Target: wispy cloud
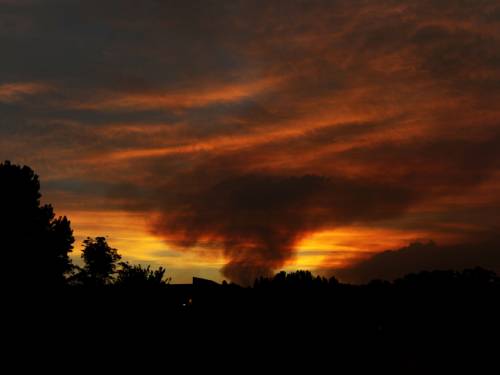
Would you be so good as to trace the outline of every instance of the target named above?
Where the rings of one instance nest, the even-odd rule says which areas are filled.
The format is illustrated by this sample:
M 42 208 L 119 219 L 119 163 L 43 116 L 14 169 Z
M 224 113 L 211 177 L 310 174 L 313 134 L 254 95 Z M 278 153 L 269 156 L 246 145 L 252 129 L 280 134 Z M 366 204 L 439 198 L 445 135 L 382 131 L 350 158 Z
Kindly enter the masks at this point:
M 253 81 L 240 83 L 214 84 L 212 85 L 208 84 L 188 89 L 169 90 L 140 93 L 112 93 L 97 100 L 72 104 L 69 106 L 76 109 L 80 109 L 104 111 L 140 111 L 158 109 L 184 109 L 202 107 L 215 104 L 236 102 L 245 99 L 276 89 L 280 83 L 280 79 L 276 78 L 266 78 Z
M 49 84 L 37 82 L 14 82 L 8 83 L 0 84 L 0 103 L 13 103 L 21 101 L 26 98 L 32 96 L 46 93 L 53 90 L 53 87 Z

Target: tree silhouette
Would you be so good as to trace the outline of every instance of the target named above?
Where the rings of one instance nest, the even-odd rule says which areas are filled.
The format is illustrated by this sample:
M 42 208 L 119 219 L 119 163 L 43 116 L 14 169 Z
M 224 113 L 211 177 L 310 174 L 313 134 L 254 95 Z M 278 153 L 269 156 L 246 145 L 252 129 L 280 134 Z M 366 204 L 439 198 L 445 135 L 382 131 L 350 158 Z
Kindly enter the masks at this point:
M 338 284 L 338 281 L 334 278 L 328 280 L 319 276 L 314 277 L 310 271 L 298 270 L 297 271 L 288 273 L 284 271 L 279 272 L 272 278 L 260 278 L 255 281 L 254 286 L 256 288 L 266 288 L 270 287 L 276 289 L 285 288 L 298 290 L 301 289 L 326 288 L 329 282 L 333 285 Z
M 2 268 L 1 277 L 5 285 L 14 286 L 49 287 L 64 285 L 67 274 L 73 267 L 68 254 L 72 251 L 74 240 L 69 220 L 65 217 L 56 218 L 52 205 L 41 205 L 40 200 L 41 196 L 39 179 L 32 169 L 26 166 L 14 165 L 7 161 L 0 164 L 0 236 L 1 264 Z
M 84 262 L 84 266 L 82 270 L 83 274 L 81 278 L 84 283 L 91 286 L 103 286 L 110 283 L 113 279 L 113 276 L 116 272 L 117 264 L 121 258 L 116 249 L 109 246 L 105 237 L 101 237 L 91 238 L 89 237 L 83 241 L 84 248 L 81 256 Z
M 164 279 L 165 270 L 162 266 L 155 270 L 152 270 L 148 264 L 147 268 L 140 265 L 132 265 L 127 262 L 120 263 L 121 268 L 118 272 L 115 284 L 128 289 L 138 289 L 163 287 L 169 283 L 170 279 Z

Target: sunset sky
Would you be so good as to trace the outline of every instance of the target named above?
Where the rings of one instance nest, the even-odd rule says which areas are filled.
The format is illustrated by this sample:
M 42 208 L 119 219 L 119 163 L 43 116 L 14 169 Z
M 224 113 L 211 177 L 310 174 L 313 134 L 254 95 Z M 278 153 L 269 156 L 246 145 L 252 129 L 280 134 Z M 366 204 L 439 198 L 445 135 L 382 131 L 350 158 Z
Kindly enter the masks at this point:
M 70 218 L 76 239 L 74 258 L 78 260 L 83 237 L 104 235 L 129 262 L 165 266 L 174 283 L 189 282 L 192 276 L 248 283 L 256 276 L 300 268 L 353 281 L 405 271 L 481 265 L 500 271 L 499 231 L 500 207 L 500 2 L 496 0 L 307 0 L 260 1 L 0 0 L 0 159 L 31 166 L 41 178 L 43 202 L 53 203 L 56 213 Z

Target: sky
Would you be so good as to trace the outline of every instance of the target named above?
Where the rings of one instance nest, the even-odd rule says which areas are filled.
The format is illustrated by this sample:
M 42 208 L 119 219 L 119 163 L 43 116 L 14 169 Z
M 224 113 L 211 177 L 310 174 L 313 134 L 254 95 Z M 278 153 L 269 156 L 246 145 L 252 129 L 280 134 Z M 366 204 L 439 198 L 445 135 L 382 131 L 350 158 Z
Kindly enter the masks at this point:
M 250 284 L 254 278 L 282 270 L 304 269 L 356 283 L 425 269 L 481 266 L 500 271 L 500 26 L 500 3 L 495 0 L 314 0 L 258 1 L 0 0 L 0 159 L 31 166 L 41 178 L 43 201 L 52 203 L 58 215 L 69 216 L 77 240 L 73 256 L 78 263 L 82 238 L 103 235 L 130 262 L 165 267 L 173 282 L 189 282 L 193 276 Z

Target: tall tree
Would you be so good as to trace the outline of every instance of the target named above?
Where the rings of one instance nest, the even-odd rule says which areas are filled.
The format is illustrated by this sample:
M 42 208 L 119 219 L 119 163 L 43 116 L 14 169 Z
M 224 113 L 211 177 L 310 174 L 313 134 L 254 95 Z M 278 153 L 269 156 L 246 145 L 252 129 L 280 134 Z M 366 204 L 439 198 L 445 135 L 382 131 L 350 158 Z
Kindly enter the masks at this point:
M 83 280 L 87 285 L 96 286 L 102 286 L 108 284 L 113 280 L 113 276 L 116 272 L 117 265 L 122 256 L 118 254 L 117 249 L 110 247 L 105 237 L 90 238 L 90 237 L 83 241 L 84 248 L 82 252 L 82 258 L 84 262 L 83 273 Z
M 2 282 L 10 287 L 21 286 L 44 287 L 51 287 L 65 283 L 65 276 L 73 267 L 69 254 L 73 248 L 74 240 L 70 223 L 66 217 L 56 217 L 52 205 L 41 205 L 40 181 L 38 177 L 31 168 L 18 166 L 6 161 L 0 164 L 0 252 L 1 276 Z

